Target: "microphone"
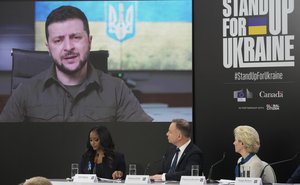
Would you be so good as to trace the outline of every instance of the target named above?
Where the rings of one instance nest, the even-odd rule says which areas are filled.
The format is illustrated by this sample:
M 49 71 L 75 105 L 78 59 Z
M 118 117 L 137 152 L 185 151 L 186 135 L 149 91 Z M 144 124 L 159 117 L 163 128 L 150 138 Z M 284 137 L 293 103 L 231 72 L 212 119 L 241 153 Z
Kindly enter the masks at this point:
M 165 154 L 164 157 L 163 155 L 161 159 L 150 162 L 148 162 L 146 166 L 144 172 L 144 174 L 145 176 L 148 171 L 151 165 L 155 164 L 164 160 L 165 158 Z
M 220 163 L 225 159 L 225 154 L 226 154 L 224 151 L 222 158 L 223 159 L 221 159 L 213 164 L 214 165 L 211 165 L 208 176 L 207 181 L 207 183 L 217 183 L 217 181 L 212 179 L 211 179 L 213 168 Z
M 284 163 L 289 162 L 295 159 L 298 155 L 298 153 L 296 154 L 291 158 L 275 162 L 267 164 L 267 166 L 266 164 L 262 170 L 261 175 L 260 173 L 260 177 L 261 179 L 263 175 L 266 168 L 266 167 L 275 165 Z

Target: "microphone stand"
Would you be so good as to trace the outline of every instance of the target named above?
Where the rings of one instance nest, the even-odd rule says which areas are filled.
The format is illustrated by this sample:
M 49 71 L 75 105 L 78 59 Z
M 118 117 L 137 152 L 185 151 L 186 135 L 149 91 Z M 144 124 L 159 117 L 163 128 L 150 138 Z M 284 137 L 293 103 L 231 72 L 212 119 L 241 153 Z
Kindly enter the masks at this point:
M 261 175 L 260 173 L 260 177 L 261 179 L 263 175 L 266 168 L 266 167 L 279 164 L 291 161 L 295 159 L 298 155 L 298 154 L 295 155 L 291 158 L 284 160 L 279 161 L 267 164 L 267 166 L 266 164 L 262 170 Z
M 165 156 L 164 156 L 160 159 L 155 161 L 149 162 L 147 164 L 144 171 L 144 175 L 146 175 L 146 171 L 147 173 L 149 169 L 151 165 L 152 165 L 164 160 Z
M 207 183 L 218 183 L 218 181 L 211 179 L 213 168 L 220 163 L 225 159 L 225 153 L 224 151 L 223 155 L 222 159 L 221 159 L 212 165 L 210 168 L 208 176 Z

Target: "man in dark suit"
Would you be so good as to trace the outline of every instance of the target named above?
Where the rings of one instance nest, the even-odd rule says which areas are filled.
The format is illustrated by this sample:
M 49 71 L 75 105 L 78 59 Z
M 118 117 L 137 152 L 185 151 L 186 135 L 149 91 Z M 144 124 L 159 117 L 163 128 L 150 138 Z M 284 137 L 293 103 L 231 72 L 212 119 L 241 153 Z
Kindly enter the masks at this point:
M 288 179 L 287 183 L 300 183 L 300 164 L 294 172 L 293 172 L 292 176 Z
M 191 133 L 192 129 L 191 124 L 187 121 L 183 119 L 173 119 L 170 125 L 167 134 L 168 140 L 172 145 L 165 155 L 163 159 L 162 174 L 157 174 L 149 177 L 151 180 L 158 181 L 164 181 L 173 180 L 180 181 L 181 176 L 187 176 L 191 175 L 191 165 L 199 165 L 199 174 L 201 174 L 203 170 L 203 156 L 201 150 L 195 145 L 191 141 Z

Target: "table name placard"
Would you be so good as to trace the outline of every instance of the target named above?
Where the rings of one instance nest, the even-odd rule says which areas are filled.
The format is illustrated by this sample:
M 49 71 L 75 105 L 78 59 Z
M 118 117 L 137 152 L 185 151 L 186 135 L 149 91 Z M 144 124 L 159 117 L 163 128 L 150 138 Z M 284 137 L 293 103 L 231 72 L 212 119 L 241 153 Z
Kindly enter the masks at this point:
M 125 184 L 146 184 L 150 183 L 150 180 L 149 175 L 127 175 L 125 180 Z
M 181 176 L 180 183 L 180 185 L 202 185 L 206 184 L 206 180 L 205 176 Z
M 235 181 L 235 185 L 262 185 L 262 182 L 261 178 L 255 178 L 249 177 L 251 178 L 247 177 L 249 178 L 245 177 L 236 177 Z
M 96 174 L 76 174 L 74 177 L 73 182 L 83 182 L 90 183 L 94 183 L 98 182 L 98 180 Z

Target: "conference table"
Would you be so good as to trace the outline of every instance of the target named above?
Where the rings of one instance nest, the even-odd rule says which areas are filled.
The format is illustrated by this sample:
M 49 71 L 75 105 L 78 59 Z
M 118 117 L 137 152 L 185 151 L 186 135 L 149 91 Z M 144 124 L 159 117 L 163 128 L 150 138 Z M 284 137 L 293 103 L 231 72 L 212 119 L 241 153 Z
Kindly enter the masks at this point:
M 51 180 L 52 185 L 97 185 L 110 185 L 114 184 L 116 185 L 118 184 L 127 185 L 124 181 L 118 182 L 104 182 L 100 181 L 95 183 L 89 183 L 83 182 L 85 183 L 79 182 L 74 182 L 68 181 L 61 179 L 54 179 L 56 180 Z M 150 184 L 158 185 L 171 184 L 177 185 L 181 184 L 177 181 L 167 181 L 163 182 L 151 182 Z M 268 183 L 265 185 L 293 185 L 295 184 L 281 183 Z M 224 185 L 226 184 L 222 183 L 208 183 L 211 185 Z M 231 182 L 225 185 L 231 185 L 233 184 Z M 137 185 L 145 185 L 143 184 L 134 184 Z
M 97 185 L 95 184 L 102 185 L 109 185 L 116 184 L 114 185 L 120 184 L 125 185 L 127 184 L 123 181 L 119 182 L 104 182 L 100 181 L 95 183 L 91 183 L 83 182 L 85 183 L 79 182 L 74 182 L 68 181 L 61 179 L 50 179 L 52 184 L 53 185 Z M 151 184 L 159 185 L 162 184 L 160 185 L 167 184 L 172 184 L 177 185 L 180 183 L 177 181 L 167 181 L 165 182 L 151 182 Z M 137 185 L 146 185 L 144 184 L 134 184 Z
M 52 185 L 97 185 L 95 184 L 102 185 L 106 185 L 119 184 L 126 185 L 125 183 L 119 182 L 121 183 L 105 182 L 92 183 L 88 183 L 72 182 L 63 182 L 55 181 L 51 181 Z M 160 185 L 167 184 L 174 184 L 179 185 L 179 182 L 155 182 L 150 184 L 155 184 L 157 185 L 162 184 Z M 136 185 L 146 185 L 144 184 L 133 184 Z

